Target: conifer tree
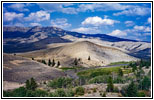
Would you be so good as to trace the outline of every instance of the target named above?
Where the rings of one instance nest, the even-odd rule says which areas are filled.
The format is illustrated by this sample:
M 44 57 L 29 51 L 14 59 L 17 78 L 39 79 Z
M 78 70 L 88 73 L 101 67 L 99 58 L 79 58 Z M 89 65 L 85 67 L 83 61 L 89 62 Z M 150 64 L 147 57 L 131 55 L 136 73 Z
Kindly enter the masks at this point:
M 55 60 L 53 58 L 52 64 L 52 68 L 55 64 Z
M 50 59 L 49 58 L 48 65 L 49 66 L 52 64 Z
M 89 55 L 88 60 L 91 60 L 90 56 Z

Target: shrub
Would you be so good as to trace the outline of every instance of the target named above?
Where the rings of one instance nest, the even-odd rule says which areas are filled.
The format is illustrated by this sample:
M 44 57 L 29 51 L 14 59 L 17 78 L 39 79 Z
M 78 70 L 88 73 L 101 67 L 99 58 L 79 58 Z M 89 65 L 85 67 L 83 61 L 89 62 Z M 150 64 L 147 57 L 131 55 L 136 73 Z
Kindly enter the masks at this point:
M 80 86 L 79 88 L 78 86 L 75 90 L 75 94 L 78 95 L 84 95 L 84 88 Z
M 123 76 L 123 72 L 122 69 L 119 69 L 118 71 L 118 75 L 121 76 Z
M 106 93 L 104 92 L 102 96 L 102 97 L 106 97 Z
M 54 92 L 54 96 L 57 97 L 66 97 L 67 96 L 64 90 L 65 89 L 58 89 Z
M 48 95 L 47 91 L 42 90 L 38 89 L 40 90 L 36 90 L 34 93 L 35 97 L 44 97 L 48 96 Z
M 73 97 L 75 94 L 73 90 L 72 89 L 68 89 L 66 93 L 67 97 Z
M 12 91 L 4 91 L 3 94 L 4 92 L 4 97 L 25 97 L 26 96 L 26 92 L 27 92 L 25 88 L 23 87 L 19 87 L 21 88 L 18 88 Z
M 111 76 L 110 76 L 108 80 L 107 88 L 106 91 L 109 92 L 113 92 L 114 90 L 113 80 Z
M 35 78 L 31 78 L 31 79 L 26 81 L 26 89 L 31 90 L 35 90 L 37 88 L 37 84 L 34 79 Z
M 61 77 L 56 79 L 55 79 L 49 82 L 48 85 L 53 88 L 55 89 L 58 88 L 65 88 L 71 85 L 72 85 L 72 79 L 70 78 Z
M 141 82 L 139 84 L 139 89 L 145 90 L 149 90 L 149 89 L 151 85 L 151 79 L 149 77 L 145 76 Z
M 96 88 L 93 88 L 93 92 L 96 92 Z
M 107 79 L 110 77 L 107 75 L 103 75 L 101 76 L 97 76 L 93 78 L 92 78 L 87 82 L 91 84 L 94 83 L 107 83 Z
M 137 97 L 145 97 L 146 96 L 144 92 L 140 91 L 142 92 L 139 92 L 137 93 Z
M 137 91 L 138 93 L 137 87 L 134 83 L 133 80 L 126 89 L 125 87 L 125 93 L 124 91 L 125 94 L 124 95 L 128 97 L 136 97 L 137 95 Z

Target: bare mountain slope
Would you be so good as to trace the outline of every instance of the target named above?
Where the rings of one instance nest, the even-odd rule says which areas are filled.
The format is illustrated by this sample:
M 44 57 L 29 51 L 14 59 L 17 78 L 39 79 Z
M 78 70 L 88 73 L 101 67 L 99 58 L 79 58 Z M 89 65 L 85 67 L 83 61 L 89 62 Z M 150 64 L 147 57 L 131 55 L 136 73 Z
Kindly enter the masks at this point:
M 3 61 L 4 65 L 3 63 L 3 80 L 6 81 L 12 82 L 23 83 L 28 79 L 30 79 L 32 77 L 36 79 L 37 81 L 41 81 L 50 80 L 57 77 L 64 76 L 65 74 L 59 70 L 54 68 L 52 68 L 43 64 L 31 60 L 23 57 L 15 56 L 17 55 L 4 54 L 3 57 L 4 58 Z
M 51 48 L 53 47 L 51 47 L 48 49 L 31 52 L 18 54 L 20 55 L 28 57 L 33 57 L 37 59 L 53 59 L 53 58 L 62 62 L 62 64 L 67 65 L 72 63 L 74 58 L 80 58 L 82 63 L 83 64 L 93 66 L 98 66 L 107 64 L 111 62 L 126 61 L 128 61 L 137 60 L 137 59 L 133 57 L 128 55 L 121 51 L 121 50 L 110 47 L 102 46 L 96 44 L 88 41 L 79 41 L 81 42 L 66 43 L 64 46 L 64 44 L 61 46 Z M 91 60 L 89 61 L 88 62 L 88 58 L 90 55 Z

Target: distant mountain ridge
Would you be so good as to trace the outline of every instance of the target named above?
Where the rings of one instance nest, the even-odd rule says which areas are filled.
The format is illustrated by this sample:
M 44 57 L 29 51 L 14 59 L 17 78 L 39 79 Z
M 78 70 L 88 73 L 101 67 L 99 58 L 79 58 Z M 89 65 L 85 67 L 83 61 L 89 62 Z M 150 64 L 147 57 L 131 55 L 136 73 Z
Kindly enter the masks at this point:
M 3 51 L 6 53 L 12 53 L 27 52 L 37 50 L 46 49 L 48 44 L 59 43 L 65 43 L 77 41 L 81 39 L 84 41 L 88 39 L 90 41 L 95 40 L 93 41 L 94 43 L 97 41 L 101 41 L 99 44 L 105 45 L 128 51 L 128 52 L 132 54 L 129 55 L 135 55 L 133 56 L 138 57 L 142 56 L 142 52 L 143 53 L 149 56 L 151 53 L 151 44 L 147 42 L 142 42 L 134 40 L 120 38 L 103 34 L 86 34 L 75 32 L 64 30 L 60 28 L 54 27 L 42 27 L 38 26 L 32 27 L 16 27 L 4 26 L 3 29 Z
M 66 33 L 73 36 L 81 38 L 84 34 L 85 37 L 98 37 L 102 39 L 102 40 L 114 42 L 123 41 L 129 41 L 138 42 L 135 40 L 120 38 L 116 37 L 107 35 L 105 34 L 86 34 L 75 32 L 68 31 L 55 27 L 42 27 L 38 26 L 32 27 L 8 27 L 4 26 L 3 31 L 5 35 L 4 34 L 4 38 L 9 38 L 14 37 L 12 38 L 23 37 L 27 37 L 32 35 L 37 32 L 46 32 L 51 33 L 53 34 L 49 34 L 47 35 L 52 36 L 63 35 L 61 36 L 67 35 L 63 33 Z M 54 31 L 58 32 L 55 35 L 54 33 L 53 35 Z M 17 34 L 12 34 L 12 33 L 16 33 Z

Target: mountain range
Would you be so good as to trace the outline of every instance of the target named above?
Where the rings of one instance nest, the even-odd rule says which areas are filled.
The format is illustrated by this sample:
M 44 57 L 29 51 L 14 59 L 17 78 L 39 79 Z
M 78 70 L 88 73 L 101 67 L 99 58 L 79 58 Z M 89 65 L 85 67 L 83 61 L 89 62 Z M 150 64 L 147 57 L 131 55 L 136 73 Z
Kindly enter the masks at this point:
M 63 30 L 63 29 L 55 27 L 42 27 L 38 26 L 32 27 L 14 27 L 4 26 L 3 29 L 3 51 L 6 53 L 16 53 L 29 52 L 31 51 L 44 49 L 48 48 L 51 44 L 60 43 L 69 43 L 79 41 L 90 41 L 96 44 L 104 46 L 113 47 L 123 51 L 124 52 L 132 56 L 139 58 L 149 58 L 151 54 L 151 43 L 138 41 L 134 40 L 120 38 L 103 34 L 86 34 L 75 32 Z

